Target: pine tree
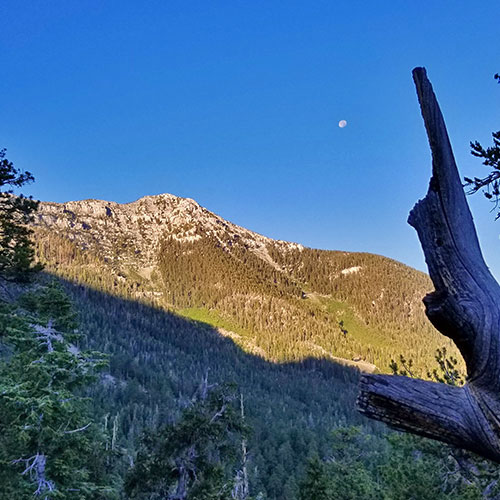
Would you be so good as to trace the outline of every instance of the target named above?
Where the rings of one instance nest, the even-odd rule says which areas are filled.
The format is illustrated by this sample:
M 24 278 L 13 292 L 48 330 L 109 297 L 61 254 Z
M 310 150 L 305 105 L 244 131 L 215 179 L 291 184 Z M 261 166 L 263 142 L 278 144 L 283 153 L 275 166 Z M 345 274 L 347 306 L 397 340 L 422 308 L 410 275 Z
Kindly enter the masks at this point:
M 489 200 L 495 203 L 495 208 L 497 208 L 500 200 L 500 131 L 492 132 L 493 141 L 493 145 L 485 149 L 478 141 L 470 142 L 471 154 L 476 157 L 483 159 L 483 164 L 487 167 L 491 168 L 491 172 L 485 177 L 481 178 L 476 177 L 473 179 L 465 177 L 465 185 L 470 187 L 468 194 L 473 194 L 484 188 L 486 188 L 483 192 L 484 196 Z M 500 84 L 500 75 L 495 73 L 494 77 Z M 500 219 L 500 211 L 496 214 L 496 219 Z
M 171 500 L 211 500 L 230 499 L 233 482 L 231 466 L 235 461 L 241 434 L 245 432 L 245 426 L 235 404 L 236 396 L 234 386 L 224 386 L 217 388 L 210 388 L 205 377 L 195 398 L 183 412 L 181 418 L 176 422 L 148 432 L 144 435 L 134 466 L 126 477 L 125 492 L 133 499 L 163 498 Z
M 32 231 L 28 226 L 39 204 L 30 197 L 26 198 L 22 195 L 15 195 L 12 190 L 35 180 L 31 172 L 22 172 L 16 169 L 13 164 L 6 157 L 6 150 L 1 148 L 0 153 L 0 279 L 8 281 L 29 281 L 33 274 L 40 270 L 42 266 L 33 264 L 34 256 L 33 244 L 30 238 Z
M 100 353 L 81 351 L 67 339 L 75 337 L 74 331 L 62 329 L 76 326 L 69 301 L 60 287 L 53 284 L 21 298 L 18 303 L 0 303 L 0 329 L 3 333 L 0 362 L 0 482 L 5 498 L 73 498 L 78 500 L 116 498 L 116 490 L 110 485 L 110 481 L 95 464 L 104 460 L 103 437 L 91 418 L 87 400 L 78 392 L 92 380 L 93 372 L 105 363 Z
M 325 465 L 318 457 L 314 457 L 309 462 L 305 474 L 305 476 L 299 487 L 299 500 L 309 500 L 313 499 L 318 500 L 333 500 L 336 498 L 331 490 L 329 477 Z

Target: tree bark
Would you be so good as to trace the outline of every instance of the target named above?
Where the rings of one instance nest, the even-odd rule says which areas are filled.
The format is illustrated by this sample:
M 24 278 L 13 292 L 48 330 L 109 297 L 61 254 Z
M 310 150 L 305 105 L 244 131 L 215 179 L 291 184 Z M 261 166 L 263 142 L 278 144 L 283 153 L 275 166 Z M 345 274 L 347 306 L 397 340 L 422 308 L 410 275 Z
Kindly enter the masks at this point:
M 473 452 L 500 463 L 500 287 L 489 271 L 482 256 L 472 217 L 467 203 L 442 114 L 424 68 L 414 68 L 413 76 L 432 154 L 432 175 L 428 191 L 424 199 L 418 202 L 410 213 L 408 221 L 417 231 L 435 290 L 424 298 L 427 317 L 440 332 L 453 340 L 462 354 L 467 366 L 467 383 L 461 388 L 437 383 L 397 376 L 364 374 L 361 379 L 357 408 L 368 417 L 383 421 L 395 428 L 439 440 Z

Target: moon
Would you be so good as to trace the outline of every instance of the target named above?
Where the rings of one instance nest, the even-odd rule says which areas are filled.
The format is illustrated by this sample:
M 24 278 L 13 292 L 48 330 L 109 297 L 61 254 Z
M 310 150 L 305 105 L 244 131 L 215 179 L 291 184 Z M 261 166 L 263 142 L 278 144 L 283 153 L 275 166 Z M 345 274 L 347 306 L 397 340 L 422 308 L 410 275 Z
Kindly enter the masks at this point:
M 345 120 L 340 120 L 338 124 L 339 127 L 342 128 L 346 127 L 347 125 L 347 121 Z

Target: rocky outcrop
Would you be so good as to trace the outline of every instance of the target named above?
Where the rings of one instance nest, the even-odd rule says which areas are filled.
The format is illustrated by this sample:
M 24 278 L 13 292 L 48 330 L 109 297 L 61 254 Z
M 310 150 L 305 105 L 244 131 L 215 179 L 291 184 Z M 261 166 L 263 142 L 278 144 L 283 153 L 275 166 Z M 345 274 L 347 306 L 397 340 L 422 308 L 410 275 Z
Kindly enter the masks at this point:
M 134 202 L 123 204 L 99 200 L 72 201 L 65 203 L 41 202 L 34 226 L 42 229 L 46 229 L 70 239 L 82 249 L 90 249 L 99 253 L 102 257 L 141 269 L 147 268 L 156 263 L 162 239 L 171 238 L 183 242 L 192 242 L 205 237 L 215 238 L 222 247 L 229 248 L 234 245 L 243 245 L 269 264 L 274 265 L 267 249 L 267 245 L 272 244 L 284 249 L 303 249 L 299 244 L 273 240 L 227 221 L 201 206 L 192 199 L 179 197 L 169 194 L 162 194 L 154 196 L 146 196 Z

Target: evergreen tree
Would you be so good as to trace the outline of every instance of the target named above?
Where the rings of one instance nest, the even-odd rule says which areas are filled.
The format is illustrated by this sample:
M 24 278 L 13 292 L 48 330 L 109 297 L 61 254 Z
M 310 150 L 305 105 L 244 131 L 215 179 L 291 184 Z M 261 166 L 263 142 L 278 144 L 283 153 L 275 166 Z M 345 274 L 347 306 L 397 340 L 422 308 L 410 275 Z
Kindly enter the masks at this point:
M 41 269 L 41 265 L 33 265 L 34 255 L 33 243 L 30 238 L 32 231 L 28 226 L 38 206 L 38 202 L 34 201 L 31 197 L 27 198 L 22 195 L 13 194 L 13 188 L 17 188 L 35 180 L 31 172 L 20 172 L 6 157 L 6 150 L 1 148 L 0 153 L 0 279 L 10 281 L 28 281 L 35 272 Z
M 487 188 L 483 192 L 486 198 L 494 202 L 497 209 L 500 198 L 500 131 L 492 132 L 493 142 L 493 146 L 485 148 L 477 141 L 470 142 L 471 154 L 476 157 L 483 159 L 483 165 L 490 168 L 491 172 L 486 177 L 480 178 L 476 177 L 473 179 L 465 177 L 465 185 L 470 187 L 468 194 L 472 194 L 484 188 Z M 500 83 L 500 74 L 495 74 L 494 78 Z M 500 219 L 500 211 L 496 214 L 496 219 Z
M 235 403 L 236 396 L 234 387 L 228 386 L 217 388 L 210 388 L 205 377 L 195 398 L 183 412 L 181 418 L 176 422 L 148 432 L 144 436 L 134 465 L 126 479 L 125 489 L 130 498 L 136 499 L 203 500 L 219 500 L 231 498 L 231 491 L 233 487 L 232 469 L 239 446 L 239 436 L 246 431 L 242 419 Z
M 333 500 L 336 498 L 331 490 L 329 477 L 326 469 L 326 465 L 316 456 L 310 460 L 307 466 L 304 478 L 299 486 L 299 500 L 308 500 L 312 499 L 319 500 Z
M 0 361 L 0 482 L 4 498 L 26 499 L 31 498 L 56 499 L 73 498 L 78 500 L 116 498 L 116 490 L 110 486 L 111 479 L 103 473 L 104 468 L 98 466 L 105 458 L 102 433 L 92 421 L 87 400 L 79 392 L 92 378 L 94 371 L 105 363 L 100 353 L 82 351 L 67 339 L 75 340 L 75 332 L 64 328 L 74 328 L 75 323 L 69 300 L 57 285 L 53 284 L 20 298 L 18 303 L 0 303 L 0 328 L 3 333 Z

